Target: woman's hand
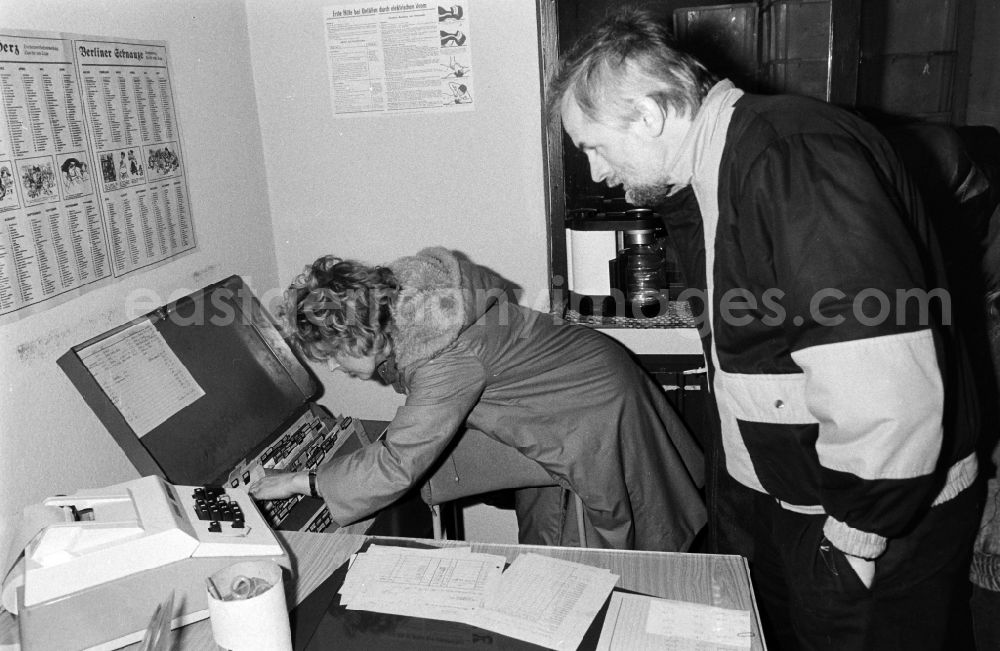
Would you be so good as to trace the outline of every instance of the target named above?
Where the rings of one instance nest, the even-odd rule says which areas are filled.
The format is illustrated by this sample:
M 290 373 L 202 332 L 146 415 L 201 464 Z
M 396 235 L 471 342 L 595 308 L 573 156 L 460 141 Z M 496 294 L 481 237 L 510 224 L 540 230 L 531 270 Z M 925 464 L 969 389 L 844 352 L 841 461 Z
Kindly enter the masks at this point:
M 294 472 L 266 471 L 265 476 L 252 483 L 249 487 L 249 492 L 254 498 L 264 500 L 287 498 L 297 494 L 308 495 L 309 491 L 308 472 Z

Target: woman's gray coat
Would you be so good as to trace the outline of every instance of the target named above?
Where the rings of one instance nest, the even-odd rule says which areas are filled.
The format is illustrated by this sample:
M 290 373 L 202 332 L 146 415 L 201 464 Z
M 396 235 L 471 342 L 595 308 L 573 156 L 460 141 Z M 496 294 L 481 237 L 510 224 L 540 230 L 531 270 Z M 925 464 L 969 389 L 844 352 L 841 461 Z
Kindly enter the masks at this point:
M 656 385 L 619 344 L 600 332 L 517 305 L 507 299 L 505 283 L 492 272 L 459 258 L 446 249 L 434 248 L 389 264 L 401 287 L 391 326 L 399 383 L 407 395 L 382 440 L 350 455 L 332 460 L 319 470 L 318 487 L 337 523 L 348 524 L 390 504 L 422 480 L 463 427 L 477 429 L 540 464 L 556 483 L 580 496 L 594 540 L 587 539 L 590 547 L 676 551 L 686 550 L 707 519 L 699 489 L 703 484 L 703 458 L 697 444 Z

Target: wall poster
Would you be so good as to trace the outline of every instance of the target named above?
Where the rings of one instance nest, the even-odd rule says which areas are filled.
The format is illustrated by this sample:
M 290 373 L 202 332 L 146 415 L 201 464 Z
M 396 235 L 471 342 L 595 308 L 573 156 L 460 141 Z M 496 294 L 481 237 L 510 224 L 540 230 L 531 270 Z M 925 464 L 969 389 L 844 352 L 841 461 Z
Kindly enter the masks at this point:
M 4 107 L 0 114 L 0 323 L 26 316 L 135 271 L 157 265 L 196 247 L 182 146 L 165 42 L 128 40 L 44 32 L 0 31 L 0 90 Z
M 435 2 L 369 2 L 340 5 L 324 8 L 324 22 L 330 85 L 334 117 L 349 117 L 362 115 L 410 113 L 436 113 L 474 110 L 475 94 L 473 85 L 472 38 L 469 19 L 469 0 L 441 0 L 442 4 Z

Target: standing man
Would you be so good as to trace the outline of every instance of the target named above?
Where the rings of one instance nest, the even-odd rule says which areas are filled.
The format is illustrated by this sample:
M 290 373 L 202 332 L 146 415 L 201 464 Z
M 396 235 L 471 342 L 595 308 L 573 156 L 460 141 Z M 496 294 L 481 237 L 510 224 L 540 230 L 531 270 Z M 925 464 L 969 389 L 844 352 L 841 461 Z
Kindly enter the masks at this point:
M 737 547 L 718 551 L 748 555 L 771 649 L 944 649 L 952 597 L 966 575 L 979 506 L 971 487 L 976 477 L 976 405 L 968 386 L 967 366 L 950 327 L 942 261 L 916 191 L 889 144 L 874 128 L 850 114 L 822 102 L 787 96 L 754 96 L 712 76 L 697 60 L 675 48 L 667 26 L 651 13 L 627 9 L 608 18 L 569 50 L 549 87 L 548 110 L 559 115 L 570 139 L 587 155 L 594 181 L 622 187 L 630 204 L 657 207 L 690 185 L 702 214 L 693 226 L 703 237 L 690 240 L 690 211 L 679 211 L 687 231 L 675 239 L 671 213 L 661 210 L 672 238 L 687 244 L 688 274 L 703 281 L 708 334 L 705 345 L 718 412 L 723 464 L 732 481 L 715 504 L 738 504 L 749 531 Z M 729 519 L 717 522 L 724 540 Z

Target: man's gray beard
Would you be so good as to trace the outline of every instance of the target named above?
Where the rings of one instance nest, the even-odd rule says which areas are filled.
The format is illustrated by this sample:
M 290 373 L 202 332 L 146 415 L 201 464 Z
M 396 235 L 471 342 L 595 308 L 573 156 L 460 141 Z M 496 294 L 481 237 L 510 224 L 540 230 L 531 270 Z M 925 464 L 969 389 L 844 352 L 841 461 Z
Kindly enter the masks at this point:
M 664 202 L 671 193 L 673 189 L 672 185 L 666 182 L 662 182 L 657 184 L 630 186 L 626 189 L 626 199 L 631 205 L 646 207 L 654 207 Z

